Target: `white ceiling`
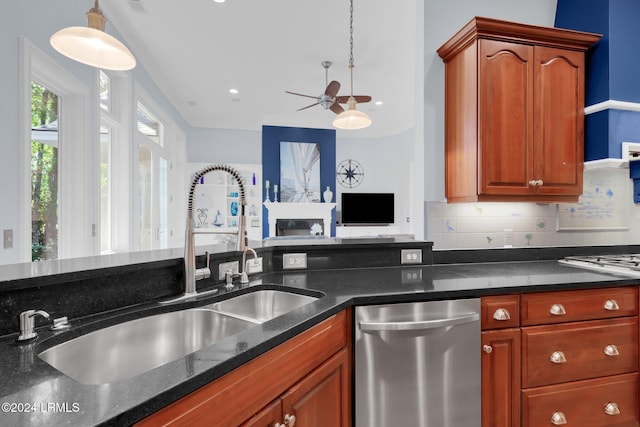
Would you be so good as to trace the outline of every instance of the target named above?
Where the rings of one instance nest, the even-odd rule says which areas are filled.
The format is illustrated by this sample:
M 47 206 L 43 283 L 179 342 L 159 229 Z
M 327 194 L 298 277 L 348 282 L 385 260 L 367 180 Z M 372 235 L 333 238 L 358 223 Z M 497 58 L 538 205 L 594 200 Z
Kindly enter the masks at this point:
M 258 130 L 264 125 L 331 128 L 334 114 L 318 105 L 300 112 L 295 110 L 313 103 L 313 99 L 286 94 L 285 90 L 317 96 L 325 90 L 325 71 L 320 62 L 330 59 L 329 80 L 337 80 L 342 84 L 338 95 L 349 95 L 349 0 L 229 0 L 221 4 L 208 0 L 108 0 L 99 4 L 109 21 L 107 32 L 112 24 L 137 58 L 191 127 Z M 370 137 L 396 134 L 413 126 L 415 72 L 416 2 L 412 0 L 354 0 L 354 95 L 372 95 L 373 101 L 356 107 L 371 116 L 373 123 L 367 130 L 347 131 L 349 136 Z M 240 91 L 236 96 L 229 93 L 231 87 Z

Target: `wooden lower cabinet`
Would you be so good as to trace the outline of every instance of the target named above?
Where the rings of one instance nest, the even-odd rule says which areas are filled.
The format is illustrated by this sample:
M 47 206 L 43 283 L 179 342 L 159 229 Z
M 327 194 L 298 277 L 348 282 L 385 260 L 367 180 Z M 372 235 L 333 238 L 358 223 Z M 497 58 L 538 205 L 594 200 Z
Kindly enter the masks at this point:
M 289 427 L 293 422 L 285 423 L 287 414 L 297 417 L 296 425 L 308 427 L 321 426 L 348 427 L 351 421 L 350 314 L 349 310 L 337 314 L 273 349 L 140 421 L 136 426 L 180 426 L 235 427 L 239 425 L 258 427 Z
M 522 427 L 534 427 L 560 425 L 568 427 L 636 427 L 640 425 L 638 421 L 638 373 L 621 375 L 534 388 L 523 391 L 522 404 L 523 418 Z
M 503 329 L 483 331 L 481 340 L 482 345 L 482 427 L 515 427 L 520 425 L 520 329 Z

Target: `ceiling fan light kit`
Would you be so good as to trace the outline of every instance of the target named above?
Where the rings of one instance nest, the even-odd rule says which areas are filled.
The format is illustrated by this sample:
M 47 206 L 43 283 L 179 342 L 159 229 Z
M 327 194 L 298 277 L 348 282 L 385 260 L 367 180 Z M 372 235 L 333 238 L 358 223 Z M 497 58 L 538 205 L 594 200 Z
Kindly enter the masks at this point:
M 71 27 L 65 28 L 53 34 L 50 39 L 51 46 L 63 55 L 81 63 L 102 69 L 113 70 L 129 70 L 135 67 L 136 59 L 127 47 L 114 37 L 104 31 L 106 19 L 99 9 L 98 0 L 95 1 L 94 7 L 87 12 L 88 27 Z

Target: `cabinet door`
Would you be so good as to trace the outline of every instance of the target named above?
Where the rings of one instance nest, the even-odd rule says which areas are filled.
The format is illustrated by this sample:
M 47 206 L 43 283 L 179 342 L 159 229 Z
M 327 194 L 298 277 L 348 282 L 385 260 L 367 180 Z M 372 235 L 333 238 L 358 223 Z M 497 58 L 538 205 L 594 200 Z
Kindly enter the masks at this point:
M 584 152 L 583 126 L 584 106 L 584 53 L 556 48 L 536 46 L 534 55 L 535 61 L 535 115 L 534 140 L 535 152 L 534 156 L 535 162 L 533 179 L 543 182 L 535 187 L 537 194 L 570 195 L 580 195 L 582 191 Z
M 479 72 L 478 81 L 480 95 L 479 102 L 479 139 L 480 152 L 479 165 L 479 194 L 498 195 L 525 195 L 532 192 L 529 182 L 532 176 L 533 106 L 533 46 L 489 40 L 480 40 Z
M 250 419 L 239 426 L 241 427 L 274 427 L 282 421 L 282 401 L 278 399 L 272 403 L 255 415 Z
M 482 332 L 482 427 L 518 427 L 520 423 L 520 329 L 504 329 Z
M 284 417 L 292 415 L 296 417 L 296 425 L 308 427 L 347 427 L 351 425 L 350 400 L 350 378 L 348 366 L 348 354 L 345 348 L 328 360 L 285 393 L 282 398 Z

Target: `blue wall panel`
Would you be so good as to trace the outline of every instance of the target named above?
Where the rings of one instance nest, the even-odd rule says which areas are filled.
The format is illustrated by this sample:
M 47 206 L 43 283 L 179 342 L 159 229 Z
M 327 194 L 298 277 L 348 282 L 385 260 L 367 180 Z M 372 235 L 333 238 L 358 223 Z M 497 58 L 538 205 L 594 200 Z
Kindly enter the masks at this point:
M 272 126 L 262 126 L 262 155 L 263 177 L 263 189 L 265 180 L 269 180 L 271 185 L 270 194 L 273 199 L 273 184 L 280 184 L 280 142 L 301 142 L 316 143 L 320 145 L 320 169 L 321 193 L 328 187 L 336 194 L 335 184 L 336 170 L 336 131 L 332 129 L 299 128 Z M 268 221 L 267 210 L 263 206 L 263 238 L 268 237 Z M 335 208 L 332 214 L 331 235 L 336 236 Z
M 608 110 L 606 110 L 585 116 L 585 123 L 584 131 L 585 139 L 585 148 L 584 153 L 585 157 L 585 161 L 589 161 L 601 159 L 609 157 L 607 141 L 609 136 L 608 132 L 609 120 L 609 114 Z
M 587 106 L 602 102 L 610 99 L 609 75 L 609 58 L 610 54 L 609 39 L 610 16 L 609 9 L 609 0 L 558 0 L 555 19 L 555 27 L 596 33 L 604 35 L 597 44 L 590 48 L 586 55 L 585 105 Z

